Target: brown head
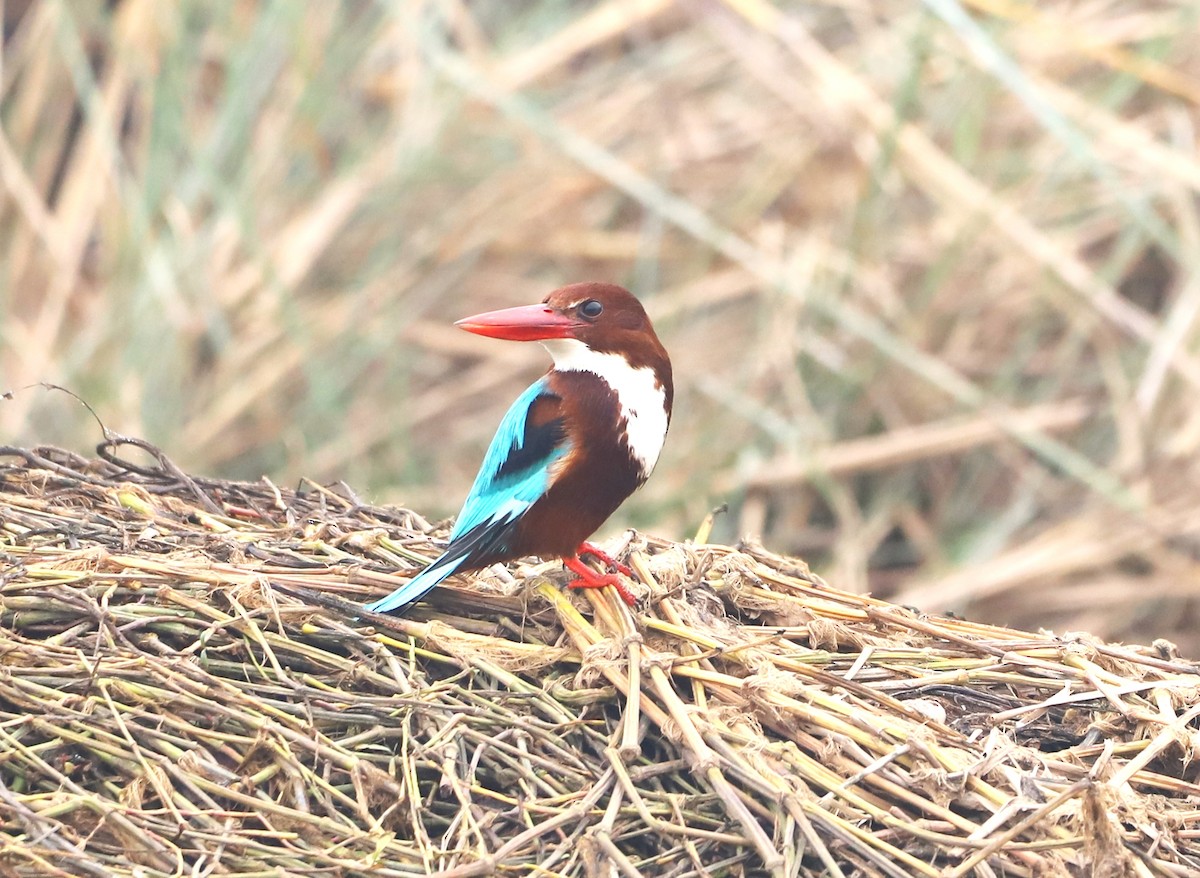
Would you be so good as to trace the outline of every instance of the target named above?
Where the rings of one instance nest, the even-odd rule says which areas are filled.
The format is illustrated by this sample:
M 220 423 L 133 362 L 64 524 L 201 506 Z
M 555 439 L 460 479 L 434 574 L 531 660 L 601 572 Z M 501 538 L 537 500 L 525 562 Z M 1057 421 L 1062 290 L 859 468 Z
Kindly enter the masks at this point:
M 558 361 L 561 347 L 554 344 L 557 339 L 574 339 L 596 353 L 621 355 L 634 368 L 653 368 L 669 396 L 671 392 L 671 368 L 669 358 L 640 302 L 627 290 L 614 284 L 595 282 L 583 282 L 561 287 L 552 292 L 538 305 L 522 306 L 484 313 L 457 321 L 456 325 L 472 333 L 497 338 L 521 341 L 543 341 Z

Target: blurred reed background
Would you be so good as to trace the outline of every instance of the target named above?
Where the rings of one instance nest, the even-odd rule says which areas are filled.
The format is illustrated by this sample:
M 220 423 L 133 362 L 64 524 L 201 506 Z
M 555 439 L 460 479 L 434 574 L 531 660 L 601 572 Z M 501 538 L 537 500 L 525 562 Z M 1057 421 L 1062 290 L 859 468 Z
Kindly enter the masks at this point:
M 454 514 L 504 407 L 548 362 L 542 350 L 459 334 L 450 322 L 476 310 L 537 301 L 555 285 L 588 278 L 622 282 L 645 299 L 677 366 L 678 398 L 672 434 L 655 478 L 614 520 L 682 540 L 716 504 L 730 504 L 712 538 L 728 542 L 746 535 L 807 560 L 834 585 L 984 620 L 1142 640 L 1167 637 L 1200 656 L 1200 201 L 1200 6 L 1192 2 L 1113 2 L 699 0 L 338 2 L 4 0 L 0 92 L 0 388 L 17 392 L 0 406 L 4 442 L 92 448 L 99 428 L 70 397 L 25 385 L 55 381 L 87 399 L 111 429 L 150 438 L 188 470 L 234 478 L 344 480 L 372 501 L 409 505 L 433 519 Z

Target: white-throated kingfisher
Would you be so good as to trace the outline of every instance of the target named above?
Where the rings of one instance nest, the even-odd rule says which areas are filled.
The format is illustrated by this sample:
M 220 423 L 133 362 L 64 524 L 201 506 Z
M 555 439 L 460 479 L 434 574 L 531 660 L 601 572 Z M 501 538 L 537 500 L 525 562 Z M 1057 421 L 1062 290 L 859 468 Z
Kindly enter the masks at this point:
M 588 537 L 648 478 L 660 454 L 671 417 L 673 389 L 670 361 L 638 299 L 617 285 L 590 282 L 565 286 L 550 293 L 542 304 L 491 311 L 458 321 L 456 325 L 472 333 L 500 339 L 542 342 L 555 361 L 552 368 L 518 397 L 503 418 L 450 535 L 446 551 L 408 583 L 365 608 L 377 612 L 396 611 L 411 604 L 449 576 L 530 555 L 562 558 L 565 567 L 577 575 L 569 587 L 615 586 L 627 603 L 636 603 L 613 569 L 630 576 L 630 571 L 587 542 Z M 602 575 L 582 561 L 580 555 L 594 556 L 611 571 Z

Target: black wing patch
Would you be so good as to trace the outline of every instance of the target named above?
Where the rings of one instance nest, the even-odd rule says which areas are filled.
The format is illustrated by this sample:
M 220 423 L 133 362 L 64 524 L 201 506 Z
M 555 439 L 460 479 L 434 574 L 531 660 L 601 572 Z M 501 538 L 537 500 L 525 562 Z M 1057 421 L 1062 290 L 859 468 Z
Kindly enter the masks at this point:
M 463 560 L 455 568 L 458 572 L 484 567 L 510 558 L 511 540 L 520 519 L 499 521 L 489 520 L 480 523 L 455 539 L 446 551 L 445 556 Z
M 538 396 L 530 406 L 526 418 L 521 446 L 511 448 L 507 456 L 492 478 L 499 480 L 510 475 L 522 474 L 533 468 L 544 466 L 547 461 L 566 438 L 565 421 L 562 414 L 562 402 L 560 397 L 549 392 Z

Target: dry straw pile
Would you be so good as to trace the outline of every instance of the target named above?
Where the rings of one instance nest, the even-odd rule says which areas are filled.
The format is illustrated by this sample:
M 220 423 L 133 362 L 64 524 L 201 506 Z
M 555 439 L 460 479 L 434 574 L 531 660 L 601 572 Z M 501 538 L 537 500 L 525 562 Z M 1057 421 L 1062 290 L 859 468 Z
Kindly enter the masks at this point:
M 645 584 L 643 609 L 633 613 L 610 593 L 564 594 L 552 581 L 558 565 L 497 571 L 435 591 L 433 603 L 402 619 L 356 617 L 355 603 L 396 586 L 437 548 L 429 526 L 409 511 L 363 505 L 347 490 L 304 484 L 299 491 L 189 477 L 152 449 L 149 464 L 121 462 L 124 440 L 110 438 L 93 461 L 58 450 L 5 448 L 0 480 L 4 573 L 0 599 L 0 871 L 7 875 L 540 875 L 1183 876 L 1200 874 L 1200 790 L 1195 765 L 1200 667 L 1173 657 L 1170 646 L 1116 647 L 1089 638 L 1033 634 L 933 616 L 833 589 L 795 562 L 755 549 L 636 538 L 628 557 Z

